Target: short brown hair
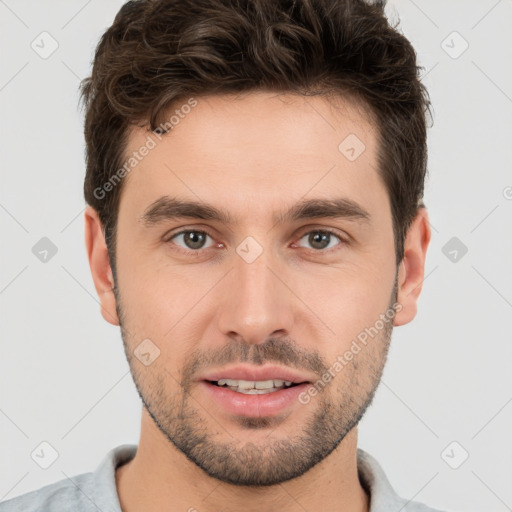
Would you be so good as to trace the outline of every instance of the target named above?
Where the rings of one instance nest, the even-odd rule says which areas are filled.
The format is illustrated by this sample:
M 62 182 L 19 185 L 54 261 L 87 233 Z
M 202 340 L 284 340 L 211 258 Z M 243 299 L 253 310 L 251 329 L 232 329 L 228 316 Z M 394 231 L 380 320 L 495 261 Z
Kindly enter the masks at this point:
M 379 170 L 390 197 L 397 265 L 403 258 L 405 234 L 422 203 L 427 160 L 426 119 L 429 108 L 428 94 L 420 80 L 415 51 L 409 41 L 387 21 L 384 11 L 384 2 L 366 2 L 362 0 L 132 0 L 123 5 L 112 24 L 102 36 L 96 49 L 92 72 L 81 84 L 81 98 L 85 106 L 86 173 L 84 187 L 85 199 L 98 213 L 104 229 L 112 267 L 115 275 L 115 244 L 118 207 L 123 181 L 99 197 L 98 191 L 115 176 L 124 161 L 128 132 L 131 125 L 142 123 L 156 133 L 161 116 L 183 98 L 205 94 L 242 92 L 263 89 L 301 94 L 338 94 L 358 98 L 370 111 L 377 124 L 379 136 Z

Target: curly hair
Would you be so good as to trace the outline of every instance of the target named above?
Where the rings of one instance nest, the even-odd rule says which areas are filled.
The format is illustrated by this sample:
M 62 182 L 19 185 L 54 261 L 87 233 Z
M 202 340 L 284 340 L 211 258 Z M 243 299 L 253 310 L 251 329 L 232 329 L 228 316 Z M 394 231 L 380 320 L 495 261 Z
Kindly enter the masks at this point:
M 376 123 L 378 135 L 378 170 L 390 197 L 397 265 L 403 258 L 405 235 L 422 203 L 427 159 L 426 132 L 430 104 L 427 91 L 420 80 L 420 71 L 412 45 L 386 18 L 383 1 L 371 3 L 361 0 L 132 0 L 123 5 L 112 24 L 102 36 L 96 48 L 91 76 L 81 82 L 81 100 L 85 108 L 86 174 L 84 184 L 85 201 L 97 211 L 103 227 L 113 269 L 115 269 L 115 243 L 118 208 L 123 181 L 101 196 L 95 192 L 113 177 L 124 161 L 130 126 L 142 123 L 157 134 L 160 119 L 173 105 L 192 95 L 241 92 L 262 89 L 300 94 L 336 94 L 358 99 L 369 111 Z

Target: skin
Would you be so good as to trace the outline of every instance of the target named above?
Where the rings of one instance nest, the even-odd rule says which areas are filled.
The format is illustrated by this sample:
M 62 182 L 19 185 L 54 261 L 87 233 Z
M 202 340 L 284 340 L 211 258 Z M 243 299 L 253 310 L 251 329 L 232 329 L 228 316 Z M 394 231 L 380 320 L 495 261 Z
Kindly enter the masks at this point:
M 101 225 L 96 211 L 89 207 L 85 213 L 85 236 L 91 271 L 104 318 L 113 325 L 120 325 L 128 361 L 143 404 L 140 441 L 136 457 L 115 472 L 118 492 L 123 511 L 149 510 L 214 512 L 221 510 L 245 511 L 368 510 L 369 499 L 357 476 L 357 423 L 374 395 L 385 362 L 392 328 L 413 320 L 424 276 L 424 265 L 430 234 L 427 212 L 421 207 L 406 236 L 404 257 L 397 269 L 389 197 L 377 170 L 377 137 L 371 118 L 352 101 L 258 91 L 237 95 L 201 96 L 196 107 L 127 175 L 120 201 L 116 253 L 117 276 L 114 281 Z M 197 380 L 204 373 L 244 361 L 254 365 L 272 362 L 318 379 L 348 349 L 361 331 L 372 326 L 395 302 L 400 304 L 394 317 L 308 404 L 294 403 L 285 413 L 252 421 L 225 411 L 208 397 Z M 149 228 L 139 221 L 147 206 L 163 195 L 204 202 L 228 210 L 237 223 L 229 225 L 216 221 L 196 219 L 167 219 Z M 369 213 L 368 223 L 354 218 L 318 218 L 276 224 L 272 217 L 303 199 L 351 198 Z M 356 134 L 367 148 L 353 163 L 337 149 L 348 134 Z M 235 250 L 248 235 L 254 238 L 264 250 L 256 260 L 248 264 Z M 161 353 L 148 367 L 134 357 L 134 349 L 148 337 Z M 194 254 L 183 236 L 171 237 L 183 228 L 209 231 L 202 248 Z M 138 126 L 129 133 L 127 154 L 143 145 L 149 132 Z M 308 234 L 325 228 L 336 232 L 321 249 Z

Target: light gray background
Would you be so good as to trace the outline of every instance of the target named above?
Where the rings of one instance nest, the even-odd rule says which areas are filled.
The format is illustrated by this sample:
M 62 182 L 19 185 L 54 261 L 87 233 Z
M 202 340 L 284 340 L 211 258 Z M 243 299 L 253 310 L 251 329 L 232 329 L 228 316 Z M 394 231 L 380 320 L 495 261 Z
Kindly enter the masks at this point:
M 512 510 L 512 359 L 510 339 L 512 311 L 512 174 L 512 34 L 510 28 L 511 0 L 445 1 L 396 0 L 387 4 L 390 17 L 400 16 L 402 30 L 415 44 L 434 106 L 434 125 L 429 134 L 429 176 L 425 195 L 433 230 L 418 316 L 411 324 L 395 329 L 388 365 L 374 403 L 360 425 L 360 445 L 378 459 L 398 493 L 443 509 L 487 512 Z M 0 118 L 1 172 L 0 219 L 1 224 L 0 283 L 1 316 L 0 499 L 7 499 L 55 481 L 94 469 L 109 449 L 125 442 L 138 443 L 140 404 L 125 358 L 119 331 L 102 320 L 87 261 L 83 239 L 83 184 L 84 172 L 82 115 L 77 109 L 79 80 L 88 74 L 95 45 L 123 2 L 119 1 L 24 1 L 0 0 Z M 45 440 L 58 451 L 59 458 L 46 470 L 37 466 L 30 454 Z M 58 42 L 58 49 L 45 60 L 30 47 L 44 30 Z M 40 238 L 47 237 L 59 248 L 57 254 L 44 264 L 31 251 Z M 469 249 L 454 263 L 441 250 L 455 236 Z M 460 460 L 465 449 L 470 457 L 457 469 L 449 468 Z M 465 42 L 452 32 L 457 31 L 470 47 L 456 59 Z M 459 443 L 454 450 L 441 455 L 452 441 Z

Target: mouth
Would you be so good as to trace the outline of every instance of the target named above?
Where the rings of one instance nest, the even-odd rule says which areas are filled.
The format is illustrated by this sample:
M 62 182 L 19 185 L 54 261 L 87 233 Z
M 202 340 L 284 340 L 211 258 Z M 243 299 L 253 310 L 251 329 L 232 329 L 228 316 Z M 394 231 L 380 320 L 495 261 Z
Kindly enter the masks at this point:
M 231 416 L 260 417 L 275 416 L 290 408 L 295 408 L 299 403 L 299 397 L 311 384 L 315 380 L 315 375 L 311 373 L 300 373 L 295 369 L 274 365 L 266 365 L 258 367 L 245 364 L 213 370 L 200 376 L 199 380 L 201 392 L 216 406 L 214 410 L 220 414 L 227 413 Z
M 296 382 L 277 379 L 258 381 L 252 381 L 229 379 L 220 379 L 216 381 L 210 380 L 205 381 L 215 386 L 244 394 L 252 395 L 257 394 L 267 394 L 294 387 L 308 382 Z
M 254 418 L 275 416 L 291 408 L 297 408 L 300 403 L 299 396 L 306 391 L 310 384 L 309 382 L 297 382 L 280 380 L 258 381 L 244 381 L 224 378 L 217 380 L 204 380 L 200 381 L 202 391 L 214 405 L 219 407 L 218 412 L 227 413 L 231 416 L 241 416 Z M 217 413 L 217 407 L 213 410 Z

